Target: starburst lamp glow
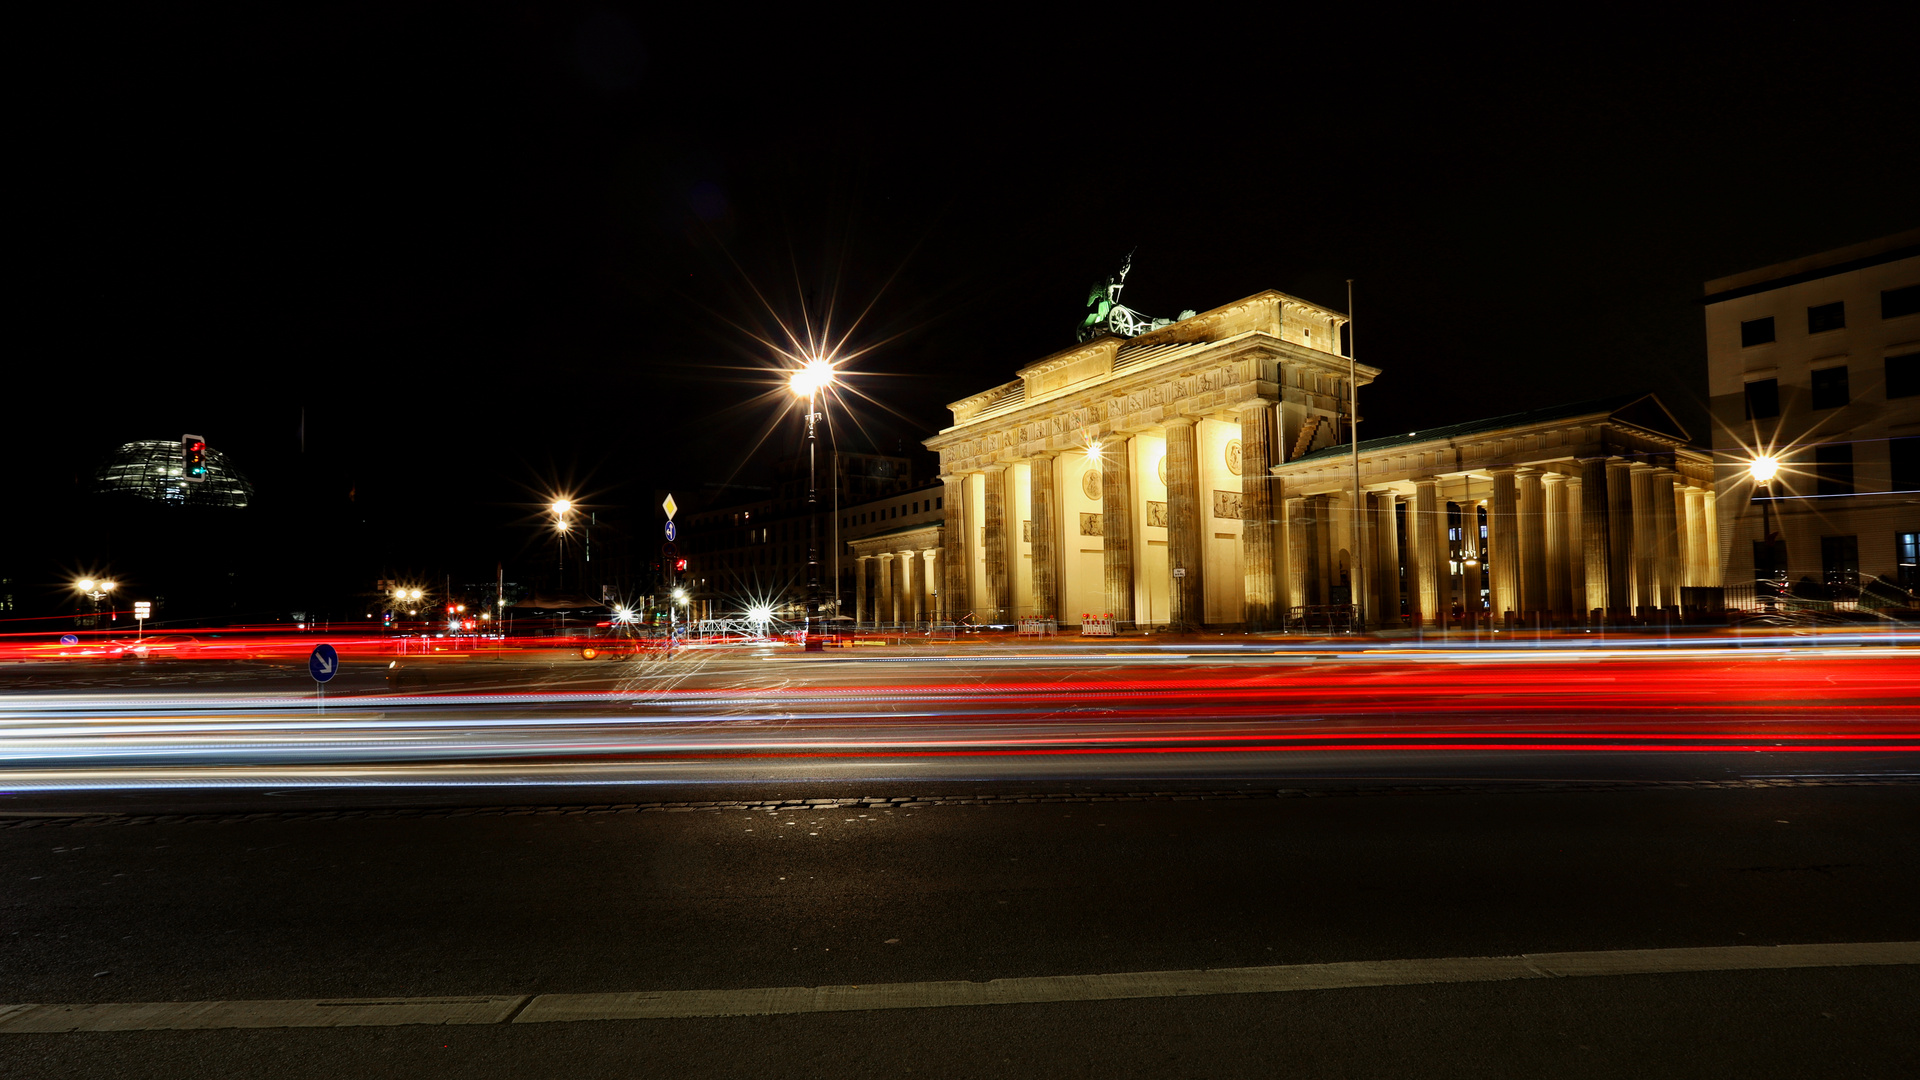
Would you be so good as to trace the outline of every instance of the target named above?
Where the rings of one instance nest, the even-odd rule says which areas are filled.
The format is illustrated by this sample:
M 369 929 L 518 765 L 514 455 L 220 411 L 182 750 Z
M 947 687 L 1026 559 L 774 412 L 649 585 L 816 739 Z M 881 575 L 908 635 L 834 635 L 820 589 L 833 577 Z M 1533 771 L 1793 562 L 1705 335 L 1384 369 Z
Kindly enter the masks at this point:
M 834 379 L 834 370 L 832 364 L 826 360 L 814 359 L 792 372 L 789 378 L 789 387 L 798 396 L 810 398 L 833 383 Z
M 1778 473 L 1779 463 L 1773 456 L 1760 456 L 1753 459 L 1748 467 L 1749 476 L 1757 483 L 1764 484 L 1770 483 Z

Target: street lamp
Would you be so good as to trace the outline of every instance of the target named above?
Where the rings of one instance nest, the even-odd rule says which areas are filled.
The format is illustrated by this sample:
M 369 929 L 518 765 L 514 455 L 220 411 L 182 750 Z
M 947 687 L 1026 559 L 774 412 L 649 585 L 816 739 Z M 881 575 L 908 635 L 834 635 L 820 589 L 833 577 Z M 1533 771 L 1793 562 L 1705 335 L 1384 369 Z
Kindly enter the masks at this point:
M 1771 455 L 1761 455 L 1752 459 L 1746 469 L 1754 484 L 1762 507 L 1763 521 L 1761 549 L 1765 554 L 1765 574 L 1771 586 L 1771 580 L 1779 569 L 1778 551 L 1773 536 L 1770 511 L 1772 499 L 1771 484 L 1779 472 L 1779 461 Z M 1764 608 L 1771 614 L 1776 603 L 1770 587 L 1761 598 Z M 1756 578 L 1763 569 L 1756 564 Z
M 558 578 L 556 586 L 556 595 L 564 592 L 564 556 L 566 535 L 572 526 L 568 516 L 574 505 L 569 499 L 562 498 L 551 502 L 549 509 L 555 516 L 554 525 L 558 550 Z
M 81 578 L 74 583 L 76 589 L 90 601 L 89 614 L 92 618 L 88 625 L 96 625 L 100 601 L 106 598 L 116 587 L 116 583 L 109 580 L 98 580 L 90 578 Z
M 816 456 L 817 442 L 816 424 L 820 415 L 816 410 L 816 397 L 834 384 L 834 366 L 828 361 L 816 358 L 808 361 L 789 375 L 789 387 L 798 396 L 805 398 L 807 409 L 805 423 L 808 463 L 808 485 L 807 508 L 809 539 L 807 581 L 806 617 L 803 633 L 804 648 L 814 652 L 822 647 L 816 640 L 814 623 L 819 617 L 819 569 Z

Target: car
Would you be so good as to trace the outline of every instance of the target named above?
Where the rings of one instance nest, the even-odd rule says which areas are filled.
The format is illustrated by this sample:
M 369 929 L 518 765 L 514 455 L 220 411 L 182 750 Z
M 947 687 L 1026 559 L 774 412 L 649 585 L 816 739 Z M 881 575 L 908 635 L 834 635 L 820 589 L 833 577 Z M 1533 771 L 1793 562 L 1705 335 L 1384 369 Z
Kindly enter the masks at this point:
M 124 643 L 118 655 L 124 657 L 135 657 L 141 659 L 158 659 L 175 658 L 197 654 L 200 650 L 200 641 L 190 635 L 164 634 L 144 638 L 136 642 Z

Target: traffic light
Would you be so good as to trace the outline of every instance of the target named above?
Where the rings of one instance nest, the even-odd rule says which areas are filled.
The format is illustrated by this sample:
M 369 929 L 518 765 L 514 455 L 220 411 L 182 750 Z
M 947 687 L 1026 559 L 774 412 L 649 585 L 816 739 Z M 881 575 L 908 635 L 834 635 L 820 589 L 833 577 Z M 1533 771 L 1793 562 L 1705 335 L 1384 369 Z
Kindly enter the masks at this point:
M 203 436 L 188 434 L 181 437 L 183 472 L 184 479 L 194 482 L 203 482 L 207 476 L 207 443 Z
M 688 560 L 685 558 L 680 558 L 675 562 L 674 567 L 677 572 L 685 572 L 688 567 Z

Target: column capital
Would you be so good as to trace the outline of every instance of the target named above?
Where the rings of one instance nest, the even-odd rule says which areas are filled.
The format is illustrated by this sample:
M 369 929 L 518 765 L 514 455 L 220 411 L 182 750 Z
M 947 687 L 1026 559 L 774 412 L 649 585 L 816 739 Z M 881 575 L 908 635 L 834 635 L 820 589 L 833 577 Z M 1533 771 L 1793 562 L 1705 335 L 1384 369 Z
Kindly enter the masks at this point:
M 1030 455 L 1027 459 L 1029 461 L 1050 461 L 1060 456 L 1056 451 L 1044 450 Z
M 1565 474 L 1551 471 L 1544 471 L 1541 476 L 1542 482 L 1546 484 L 1557 484 L 1565 482 L 1568 478 Z
M 1197 418 L 1180 415 L 1166 417 L 1163 421 L 1163 426 L 1194 426 L 1197 422 Z
M 977 471 L 981 473 L 1003 473 L 1009 468 L 1009 464 L 1005 462 L 993 462 L 983 466 Z
M 1538 476 L 1542 474 L 1543 470 L 1532 466 L 1515 466 L 1512 470 L 1516 476 L 1521 477 Z

